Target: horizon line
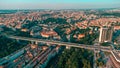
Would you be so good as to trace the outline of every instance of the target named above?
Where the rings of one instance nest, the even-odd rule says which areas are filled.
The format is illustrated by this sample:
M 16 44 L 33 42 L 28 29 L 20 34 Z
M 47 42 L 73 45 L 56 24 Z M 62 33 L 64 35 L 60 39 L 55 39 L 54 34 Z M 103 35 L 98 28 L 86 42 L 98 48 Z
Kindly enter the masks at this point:
M 104 8 L 57 8 L 59 9 L 53 8 L 8 8 L 10 9 L 6 8 L 0 8 L 0 10 L 77 10 L 84 9 L 82 10 L 89 9 L 119 9 L 120 7 L 106 7 Z

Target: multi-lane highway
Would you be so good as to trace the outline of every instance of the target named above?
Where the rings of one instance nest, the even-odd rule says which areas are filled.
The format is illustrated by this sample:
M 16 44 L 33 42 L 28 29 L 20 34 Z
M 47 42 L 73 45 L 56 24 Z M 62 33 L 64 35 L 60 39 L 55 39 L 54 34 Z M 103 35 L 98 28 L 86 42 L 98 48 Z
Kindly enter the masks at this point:
M 99 50 L 99 49 L 103 51 L 110 52 L 111 52 L 111 47 L 97 46 L 90 45 L 80 44 L 67 42 L 56 41 L 52 40 L 47 40 L 34 38 L 23 37 L 17 36 L 7 35 L 7 37 L 12 39 L 23 40 L 27 41 L 36 42 L 38 43 L 39 42 L 50 44 L 55 44 L 63 46 L 74 47 L 87 49 L 92 50 L 96 49 L 94 50 Z

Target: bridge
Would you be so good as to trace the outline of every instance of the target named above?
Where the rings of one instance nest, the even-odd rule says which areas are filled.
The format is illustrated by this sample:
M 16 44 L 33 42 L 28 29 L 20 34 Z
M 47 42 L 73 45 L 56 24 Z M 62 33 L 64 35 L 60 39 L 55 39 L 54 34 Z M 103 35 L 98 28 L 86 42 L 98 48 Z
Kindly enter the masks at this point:
M 100 50 L 108 52 L 111 52 L 111 47 L 100 46 L 96 46 L 83 44 L 72 43 L 68 42 L 64 42 L 51 40 L 47 40 L 34 38 L 23 37 L 17 36 L 8 35 L 7 37 L 12 39 L 21 40 L 29 41 L 38 43 L 38 42 L 50 44 L 56 44 L 62 46 L 74 47 L 78 48 L 82 48 L 92 50 L 96 49 L 95 50 L 101 49 Z

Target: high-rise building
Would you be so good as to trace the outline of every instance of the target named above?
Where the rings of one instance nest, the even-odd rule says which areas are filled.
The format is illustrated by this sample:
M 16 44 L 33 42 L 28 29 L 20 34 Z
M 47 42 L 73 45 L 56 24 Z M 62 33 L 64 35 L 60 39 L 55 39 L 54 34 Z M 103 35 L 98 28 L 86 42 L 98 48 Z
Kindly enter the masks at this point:
M 104 26 L 100 28 L 100 31 L 99 42 L 103 43 L 101 42 L 111 42 L 112 40 L 113 31 L 113 27 L 111 26 L 107 27 L 109 26 Z

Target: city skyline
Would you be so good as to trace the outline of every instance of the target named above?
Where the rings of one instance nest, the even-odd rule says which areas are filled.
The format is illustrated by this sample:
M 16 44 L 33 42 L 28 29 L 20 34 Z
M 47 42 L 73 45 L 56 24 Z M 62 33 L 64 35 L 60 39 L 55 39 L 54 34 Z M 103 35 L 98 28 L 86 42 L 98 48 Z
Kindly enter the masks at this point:
M 0 9 L 87 9 L 102 8 L 119 8 L 120 6 L 119 7 L 120 1 L 118 0 L 75 0 L 77 1 L 69 0 L 63 0 L 65 1 L 59 0 L 28 0 L 30 1 L 24 0 L 1 0 L 0 3 Z

